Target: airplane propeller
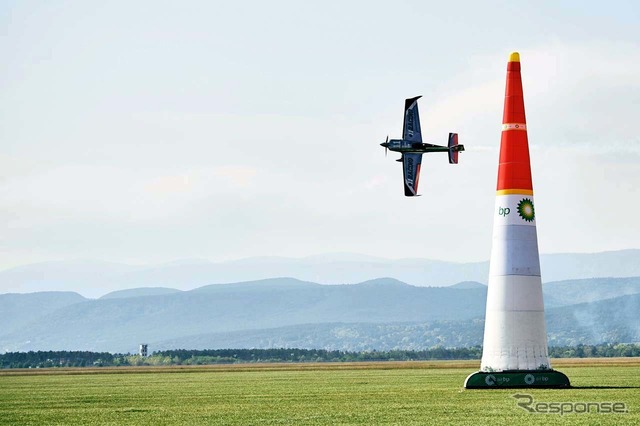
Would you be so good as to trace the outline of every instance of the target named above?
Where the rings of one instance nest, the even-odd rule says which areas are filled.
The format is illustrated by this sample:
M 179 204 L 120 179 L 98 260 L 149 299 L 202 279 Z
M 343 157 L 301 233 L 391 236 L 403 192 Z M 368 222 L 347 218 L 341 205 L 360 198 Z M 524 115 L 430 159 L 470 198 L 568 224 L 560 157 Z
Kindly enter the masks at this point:
M 387 157 L 388 149 L 388 145 L 385 145 L 385 158 Z M 388 144 L 389 136 L 387 135 L 385 142 L 385 144 Z

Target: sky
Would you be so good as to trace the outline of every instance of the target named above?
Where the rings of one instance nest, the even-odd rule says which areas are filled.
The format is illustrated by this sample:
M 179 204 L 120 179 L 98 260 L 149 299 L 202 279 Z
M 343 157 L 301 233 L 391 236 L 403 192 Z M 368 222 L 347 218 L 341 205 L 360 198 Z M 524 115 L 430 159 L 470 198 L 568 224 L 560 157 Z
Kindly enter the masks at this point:
M 633 1 L 432 2 L 418 1 L 256 1 L 234 2 L 208 1 L 4 1 L 0 3 L 0 186 L 0 270 L 39 261 L 85 259 L 147 264 L 193 258 L 221 261 L 256 256 L 299 257 L 332 252 L 348 252 L 393 258 L 428 258 L 464 262 L 487 260 L 490 254 L 497 165 L 507 60 L 511 51 L 520 51 L 535 196 L 539 246 L 542 253 L 587 252 L 640 248 L 640 138 L 637 129 L 640 94 L 640 5 Z M 422 94 L 419 102 L 424 142 L 446 144 L 448 132 L 458 132 L 466 149 L 456 166 L 449 165 L 445 154 L 429 154 L 423 159 L 419 198 L 403 197 L 401 165 L 378 145 L 387 137 L 401 137 L 403 99 Z

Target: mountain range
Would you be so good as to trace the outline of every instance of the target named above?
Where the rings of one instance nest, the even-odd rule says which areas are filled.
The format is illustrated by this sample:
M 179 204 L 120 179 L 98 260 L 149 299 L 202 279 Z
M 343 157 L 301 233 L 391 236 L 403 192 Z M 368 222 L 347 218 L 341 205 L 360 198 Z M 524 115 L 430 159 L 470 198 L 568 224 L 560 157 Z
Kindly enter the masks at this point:
M 268 278 L 293 277 L 300 280 L 324 284 L 346 284 L 362 282 L 380 277 L 391 277 L 414 286 L 447 286 L 466 281 L 486 282 L 488 274 L 488 262 L 458 263 L 416 258 L 390 259 L 352 254 L 329 254 L 301 258 L 261 257 L 216 263 L 197 259 L 158 265 L 139 266 L 97 261 L 66 261 L 31 264 L 0 271 L 0 293 L 21 293 L 47 291 L 71 291 L 79 293 L 86 297 L 96 298 L 114 291 L 143 287 L 160 287 L 188 290 L 211 284 L 230 283 Z M 550 254 L 540 256 L 544 282 L 576 279 L 606 277 L 631 277 L 640 276 L 640 250 L 635 249 L 589 254 Z
M 0 351 L 55 350 L 84 350 L 118 352 L 135 351 L 139 343 L 148 343 L 151 350 L 182 348 L 191 349 L 242 347 L 289 347 L 357 350 L 420 349 L 435 346 L 471 346 L 481 344 L 487 287 L 480 282 L 468 281 L 447 287 L 417 287 L 389 277 L 347 285 L 326 285 L 290 278 L 275 278 L 264 280 L 203 286 L 187 291 L 168 287 L 136 288 L 109 293 L 98 299 L 88 299 L 74 292 L 54 292 L 0 295 L 0 318 L 4 319 L 0 332 Z M 543 284 L 549 340 L 552 345 L 640 341 L 640 322 L 636 319 L 640 308 L 640 277 L 624 278 L 596 278 L 551 282 Z

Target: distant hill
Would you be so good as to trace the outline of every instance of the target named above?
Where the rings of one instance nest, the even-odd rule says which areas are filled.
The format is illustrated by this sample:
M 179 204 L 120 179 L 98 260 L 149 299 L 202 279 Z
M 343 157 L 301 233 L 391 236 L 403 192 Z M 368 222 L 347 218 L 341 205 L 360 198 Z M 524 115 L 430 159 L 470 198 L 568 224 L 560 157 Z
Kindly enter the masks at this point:
M 181 292 L 181 290 L 169 288 L 161 287 L 145 287 L 139 288 L 115 291 L 107 294 L 99 298 L 102 299 L 108 299 L 125 298 L 147 296 L 153 296 L 171 294 Z
M 381 279 L 354 285 L 322 285 L 290 279 L 282 279 L 213 286 L 192 291 L 152 296 L 92 300 L 64 307 L 17 331 L 0 335 L 0 351 L 50 349 L 74 349 L 104 351 L 134 351 L 137 344 L 205 333 L 226 332 L 329 322 L 361 323 L 422 322 L 437 320 L 451 320 L 479 317 L 484 311 L 486 291 L 479 289 L 462 290 L 439 287 L 423 288 L 411 286 L 392 279 Z
M 640 294 L 633 294 L 590 303 L 584 303 L 552 309 L 546 312 L 549 340 L 549 345 L 575 345 L 580 343 L 587 344 L 610 343 L 640 343 L 640 321 L 638 317 L 640 310 Z
M 191 349 L 258 348 L 295 348 L 355 351 L 386 350 L 402 349 L 409 350 L 421 350 L 436 346 L 453 347 L 477 346 L 482 344 L 484 320 L 464 320 L 460 321 L 435 321 L 424 323 L 385 323 L 381 324 L 361 323 L 333 323 L 307 324 L 268 329 L 249 330 L 221 333 L 208 333 L 149 343 L 153 351 L 187 348 Z
M 392 278 L 381 278 L 351 285 L 324 285 L 292 278 L 277 278 L 231 284 L 208 285 L 190 291 L 162 288 L 139 288 L 117 292 L 97 300 L 84 298 L 76 293 L 56 292 L 0 295 L 0 318 L 5 320 L 0 328 L 0 351 L 57 350 L 85 350 L 119 352 L 135 351 L 139 343 L 150 343 L 154 349 L 246 347 L 293 347 L 358 350 L 419 349 L 436 345 L 465 346 L 480 344 L 482 337 L 482 324 L 485 311 L 487 287 L 477 282 L 464 282 L 448 287 L 416 287 Z M 544 287 L 549 342 L 553 345 L 595 344 L 605 342 L 632 342 L 640 340 L 638 313 L 640 309 L 640 293 L 630 294 L 637 289 L 640 278 L 599 278 L 548 283 Z
M 461 289 L 485 289 L 485 291 L 487 287 L 486 285 L 479 282 L 473 281 L 465 281 L 453 285 L 448 287 L 450 288 Z
M 325 284 L 350 284 L 387 276 L 415 286 L 448 286 L 464 281 L 486 283 L 488 275 L 488 262 L 457 263 L 425 259 L 388 259 L 344 253 L 298 258 L 262 257 L 215 263 L 197 259 L 150 266 L 136 266 L 93 261 L 55 262 L 38 263 L 0 271 L 0 293 L 58 290 L 75 291 L 93 298 L 118 290 L 142 287 L 165 287 L 187 290 L 210 284 L 229 283 L 287 276 L 307 281 Z M 599 277 L 625 277 L 640 276 L 640 250 L 624 250 L 590 254 L 550 254 L 541 256 L 541 264 L 544 282 Z
M 224 294 L 228 294 L 230 291 L 237 294 L 242 293 L 246 293 L 270 291 L 277 290 L 281 291 L 298 290 L 305 288 L 318 288 L 319 284 L 300 280 L 288 277 L 272 278 L 260 280 L 235 283 L 233 284 L 216 284 L 204 286 L 191 290 L 190 293 Z M 396 280 L 389 280 L 390 284 Z M 382 281 L 386 281 L 384 278 Z
M 247 330 L 223 333 L 208 333 L 155 342 L 151 342 L 151 350 L 160 350 L 185 348 L 194 349 L 239 348 L 278 348 L 282 347 L 339 350 L 390 350 L 397 349 L 420 350 L 440 345 L 446 347 L 482 346 L 484 322 L 481 318 L 449 321 L 431 321 L 423 323 L 395 323 L 391 324 L 351 323 L 337 323 L 308 324 L 261 330 Z M 551 346 L 574 346 L 580 344 L 591 344 L 623 342 L 627 343 L 640 342 L 640 322 L 636 319 L 640 308 L 640 294 L 601 301 L 549 309 L 546 314 L 548 338 Z
M 0 335 L 10 333 L 21 328 L 25 327 L 30 323 L 37 322 L 40 318 L 70 305 L 87 301 L 84 297 L 79 294 L 71 292 L 40 292 L 28 294 L 0 294 Z
M 640 250 L 636 249 L 612 251 L 597 253 L 586 253 L 544 254 L 540 256 L 543 281 L 547 282 L 573 279 L 607 277 L 636 277 L 640 276 Z
M 570 280 L 547 283 L 543 284 L 543 290 L 546 296 L 551 297 L 553 306 L 559 306 L 570 305 L 587 302 L 594 302 L 620 296 L 640 293 L 640 277 L 631 277 L 629 278 L 598 278 L 575 280 Z
M 139 285 L 124 278 L 141 267 L 117 263 L 88 260 L 79 260 L 77 261 L 55 261 L 30 264 L 0 271 L 0 293 L 14 292 L 19 293 L 50 291 L 74 291 L 89 297 L 95 297 L 119 289 L 130 288 Z M 130 282 L 125 285 L 123 279 Z

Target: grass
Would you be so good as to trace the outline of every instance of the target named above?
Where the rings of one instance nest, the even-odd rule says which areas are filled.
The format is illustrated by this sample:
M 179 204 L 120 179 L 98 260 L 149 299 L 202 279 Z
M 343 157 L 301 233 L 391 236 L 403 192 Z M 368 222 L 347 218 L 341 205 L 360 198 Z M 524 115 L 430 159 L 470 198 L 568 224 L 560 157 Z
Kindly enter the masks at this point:
M 332 364 L 279 364 L 149 368 L 10 370 L 0 371 L 0 424 L 21 425 L 64 424 L 131 424 L 135 425 L 206 424 L 443 424 L 493 425 L 523 423 L 530 425 L 554 423 L 565 424 L 640 424 L 640 359 L 556 360 L 553 366 L 568 375 L 575 388 L 563 390 L 462 390 L 465 376 L 478 368 L 478 362 L 419 362 Z M 629 410 L 627 414 L 531 414 L 516 405 L 513 393 L 528 393 L 538 402 L 624 402 Z

